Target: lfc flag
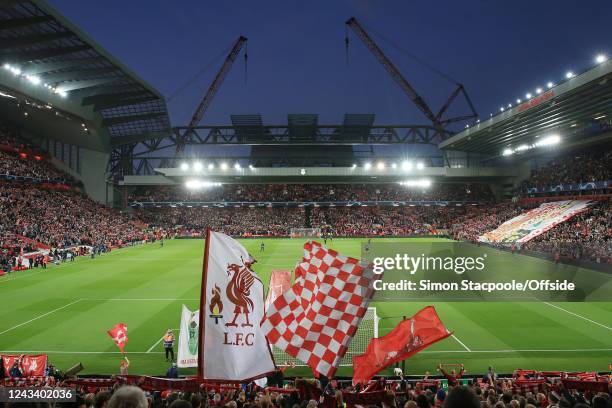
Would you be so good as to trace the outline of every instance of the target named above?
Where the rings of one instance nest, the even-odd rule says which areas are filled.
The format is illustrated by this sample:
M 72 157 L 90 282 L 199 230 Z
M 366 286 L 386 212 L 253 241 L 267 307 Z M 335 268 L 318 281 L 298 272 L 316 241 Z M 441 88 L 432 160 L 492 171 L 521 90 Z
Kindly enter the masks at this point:
M 107 331 L 108 334 L 119 348 L 121 353 L 124 353 L 124 347 L 128 340 L 127 331 L 127 326 L 123 323 L 118 323 L 111 329 Z
M 390 332 L 385 336 L 371 340 L 364 354 L 353 357 L 353 384 L 366 384 L 375 374 L 398 361 L 404 360 L 423 350 L 433 344 L 451 335 L 440 320 L 433 306 L 427 306 L 408 319 L 403 320 Z
M 202 288 L 200 308 L 200 338 L 198 374 L 201 379 L 243 382 L 265 376 L 276 369 L 265 337 L 260 327 L 260 323 L 264 315 L 264 289 L 263 284 L 251 268 L 254 261 L 243 246 L 227 235 L 209 230 L 207 234 L 202 281 Z

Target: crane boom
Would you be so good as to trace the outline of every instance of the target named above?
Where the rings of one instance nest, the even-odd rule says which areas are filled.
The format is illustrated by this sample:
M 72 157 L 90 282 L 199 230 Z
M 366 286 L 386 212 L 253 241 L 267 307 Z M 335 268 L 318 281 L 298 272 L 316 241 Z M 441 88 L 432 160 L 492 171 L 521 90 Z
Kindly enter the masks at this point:
M 441 127 L 441 123 L 422 97 L 418 94 L 412 86 L 402 75 L 396 66 L 392 62 L 383 52 L 359 23 L 354 16 L 346 21 L 346 25 L 351 28 L 387 71 L 395 81 L 410 98 L 417 107 L 436 127 Z
M 355 32 L 355 33 L 401 88 L 410 98 L 417 107 L 431 122 L 435 128 L 442 130 L 447 125 L 462 120 L 467 120 L 479 117 L 463 85 L 454 81 L 450 80 L 455 83 L 456 87 L 436 115 L 429 106 L 408 81 L 403 76 L 399 70 L 374 41 L 357 20 L 352 16 L 345 24 Z M 459 94 L 463 94 L 470 110 L 468 115 L 461 116 L 448 119 L 441 118 Z M 348 48 L 348 36 L 345 40 Z M 447 79 L 449 77 L 444 75 Z
M 183 150 L 188 139 L 193 130 L 200 122 L 218 90 L 228 73 L 241 50 L 247 41 L 247 37 L 240 36 L 233 45 L 230 51 L 226 57 L 220 69 L 213 80 L 204 96 L 197 107 L 184 133 L 178 138 L 176 149 L 177 153 Z

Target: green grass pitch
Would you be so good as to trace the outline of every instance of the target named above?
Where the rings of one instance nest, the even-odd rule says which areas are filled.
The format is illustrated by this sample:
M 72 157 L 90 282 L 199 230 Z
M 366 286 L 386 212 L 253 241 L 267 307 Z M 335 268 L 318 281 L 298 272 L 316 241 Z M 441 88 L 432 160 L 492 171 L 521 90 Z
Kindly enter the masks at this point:
M 163 248 L 156 244 L 115 251 L 95 259 L 85 258 L 44 271 L 37 269 L 0 277 L 0 353 L 47 353 L 51 362 L 63 370 L 81 361 L 85 367 L 85 374 L 116 374 L 121 356 L 106 331 L 118 322 L 125 322 L 129 329 L 129 341 L 126 347 L 131 363 L 130 374 L 163 375 L 167 368 L 160 339 L 166 328 L 179 328 L 181 303 L 192 309 L 198 308 L 203 249 L 203 240 L 168 240 Z M 612 360 L 612 301 L 583 303 L 503 302 L 478 302 L 434 303 L 442 320 L 455 334 L 406 361 L 406 372 L 419 375 L 427 370 L 433 372 L 438 362 L 465 364 L 468 373 L 483 373 L 490 364 L 499 372 L 510 372 L 517 368 L 551 370 L 607 370 Z M 266 239 L 264 253 L 259 252 L 260 239 L 241 241 L 259 261 L 254 268 L 267 285 L 270 270 L 279 268 L 292 269 L 302 254 L 303 239 Z M 374 302 L 379 317 L 405 315 L 410 316 L 427 304 L 420 302 Z M 329 246 L 347 255 L 359 256 L 362 239 L 336 239 Z M 515 262 L 522 268 L 539 268 L 544 261 L 520 255 L 496 252 L 496 256 L 506 262 Z M 381 335 L 391 329 L 397 321 L 383 318 L 379 325 Z M 350 375 L 349 367 L 340 369 L 338 375 Z M 305 369 L 297 369 L 292 374 L 307 374 Z M 184 369 L 183 374 L 193 373 Z

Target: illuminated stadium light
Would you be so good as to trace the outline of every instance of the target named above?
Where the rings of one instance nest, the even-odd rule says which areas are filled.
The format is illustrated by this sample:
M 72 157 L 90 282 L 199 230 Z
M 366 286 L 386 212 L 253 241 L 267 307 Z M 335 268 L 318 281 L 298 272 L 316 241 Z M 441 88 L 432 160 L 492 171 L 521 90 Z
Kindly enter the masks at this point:
M 529 149 L 529 145 L 523 144 L 524 145 L 520 145 L 514 150 L 517 151 L 524 151 Z
M 351 169 L 356 169 L 357 165 L 356 164 L 352 164 Z
M 180 164 L 180 169 L 183 171 L 187 171 L 189 168 L 189 164 L 184 162 Z
M 511 149 L 509 148 L 505 148 L 503 152 L 503 156 L 508 156 L 513 154 L 515 152 Z
M 67 92 L 63 91 L 59 91 L 58 94 L 61 96 L 59 97 L 66 98 L 67 96 Z
M 521 103 L 521 99 L 520 98 L 516 100 L 516 103 L 519 104 Z
M 217 187 L 221 186 L 221 183 L 216 182 L 212 182 L 194 179 L 186 181 L 185 186 L 189 189 L 199 189 L 204 188 Z
M 198 172 L 202 171 L 203 170 L 203 166 L 201 162 L 197 161 L 193 164 L 193 166 L 194 170 Z
M 26 80 L 27 78 L 31 83 L 35 85 L 39 85 L 41 82 L 41 81 L 40 77 L 36 76 L 28 76 L 30 75 L 26 76 Z
M 416 166 L 417 169 L 420 170 L 424 169 L 424 167 L 425 167 L 423 162 L 418 162 Z
M 526 96 L 527 99 L 529 99 L 533 96 L 532 95 L 531 93 L 527 93 Z
M 431 186 L 432 184 L 431 180 L 427 179 L 413 179 L 411 180 L 407 180 L 399 182 L 400 185 L 407 187 L 414 187 L 427 188 Z
M 541 94 L 542 92 L 542 88 L 537 88 L 536 90 L 536 94 Z
M 6 63 L 3 65 L 4 69 L 9 70 L 10 70 L 11 66 L 10 64 Z
M 254 171 L 255 169 L 255 168 L 252 164 L 248 164 L 250 165 L 248 166 L 251 171 Z
M 554 87 L 554 83 L 553 82 L 549 82 L 548 81 L 547 86 L 549 89 L 553 87 Z
M 559 143 L 560 143 L 561 139 L 559 135 L 551 135 L 540 140 L 535 143 L 534 142 L 534 147 L 538 147 L 555 145 Z
M 306 175 L 306 171 L 305 168 L 301 168 L 300 170 L 300 174 L 302 175 Z
M 507 106 L 507 108 L 511 108 L 512 106 L 512 105 L 510 102 Z
M 364 165 L 364 169 L 366 170 L 370 170 L 372 166 L 373 165 L 369 162 L 366 162 Z
M 235 171 L 236 170 L 240 170 L 242 169 L 240 163 L 238 162 L 236 162 L 234 166 Z
M 606 117 L 605 113 L 604 115 L 599 115 L 601 116 L 594 117 L 594 120 L 597 120 L 602 119 Z
M 396 169 L 397 168 L 397 164 L 396 163 L 392 163 L 391 166 L 392 169 Z
M 227 170 L 228 168 L 228 166 L 226 162 L 222 162 L 220 165 L 221 170 Z
M 572 71 L 568 71 L 565 75 L 566 78 L 569 79 L 573 78 L 574 77 L 574 73 Z
M 380 170 L 384 170 L 385 168 L 385 163 L 381 161 L 377 163 L 377 169 Z
M 500 111 L 503 112 L 504 112 L 504 107 L 500 107 Z
M 412 170 L 413 165 L 412 164 L 410 161 L 403 161 L 402 164 L 402 169 L 406 171 L 408 171 Z
M 596 56 L 595 61 L 598 64 L 600 64 L 607 61 L 607 56 L 604 54 L 600 54 Z
M 209 163 L 207 167 L 209 169 L 207 170 L 212 170 L 214 169 L 214 165 L 213 163 Z

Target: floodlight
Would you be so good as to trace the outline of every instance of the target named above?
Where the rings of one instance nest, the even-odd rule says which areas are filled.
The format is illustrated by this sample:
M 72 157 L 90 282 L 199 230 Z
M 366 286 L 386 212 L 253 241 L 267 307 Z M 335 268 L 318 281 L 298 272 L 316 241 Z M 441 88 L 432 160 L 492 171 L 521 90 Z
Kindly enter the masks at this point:
M 607 56 L 604 54 L 600 54 L 596 56 L 595 60 L 597 64 L 600 64 L 606 61 L 607 61 Z
M 201 162 L 197 161 L 195 163 L 194 161 L 193 167 L 195 171 L 199 172 L 203 170 L 203 166 Z
M 189 164 L 184 162 L 180 164 L 180 169 L 183 171 L 187 171 L 189 168 Z

